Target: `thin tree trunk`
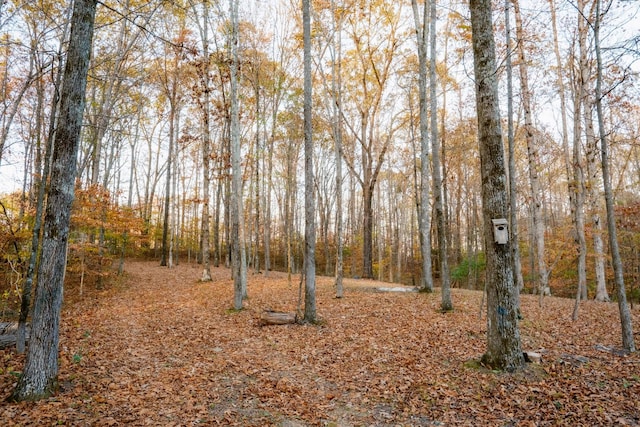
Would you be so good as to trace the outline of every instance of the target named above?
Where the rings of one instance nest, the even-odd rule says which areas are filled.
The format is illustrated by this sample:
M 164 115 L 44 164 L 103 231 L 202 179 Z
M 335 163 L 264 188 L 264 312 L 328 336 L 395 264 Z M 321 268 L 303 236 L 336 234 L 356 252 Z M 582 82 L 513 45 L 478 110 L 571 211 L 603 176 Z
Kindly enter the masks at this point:
M 58 109 L 58 104 L 60 100 L 57 89 L 51 103 L 52 118 L 50 120 L 47 134 L 44 160 L 42 170 L 38 167 L 39 180 L 34 222 L 32 233 L 31 251 L 21 297 L 21 306 L 16 337 L 16 351 L 20 354 L 24 353 L 26 342 L 26 325 L 31 303 L 31 299 L 32 287 L 37 266 L 38 256 L 38 250 L 40 246 L 40 237 L 46 185 L 49 176 L 51 155 L 53 148 L 54 134 L 56 126 L 56 122 L 55 117 L 59 114 Z M 54 88 L 60 88 L 63 74 L 60 70 L 56 75 Z M 66 23 L 63 33 L 62 40 L 66 40 L 66 35 L 69 27 Z M 62 52 L 58 51 L 57 60 L 62 67 Z
M 436 0 L 430 0 L 430 52 L 429 69 L 431 122 L 430 125 L 430 132 L 432 148 L 433 176 L 434 207 L 435 211 L 440 263 L 441 295 L 441 308 L 444 312 L 453 310 L 450 288 L 450 279 L 448 263 L 448 250 L 443 197 L 440 152 L 440 143 L 438 134 L 437 111 L 436 48 Z
M 595 300 L 608 302 L 610 301 L 606 286 L 605 271 L 605 261 L 604 246 L 602 234 L 602 226 L 600 212 L 600 196 L 597 184 L 598 173 L 597 162 L 598 153 L 597 140 L 595 133 L 593 119 L 593 107 L 594 103 L 592 97 L 588 96 L 587 102 L 584 106 L 586 141 L 586 147 L 587 183 L 586 187 L 588 191 L 589 212 L 591 217 L 593 242 L 596 285 L 596 293 Z M 586 290 L 581 297 L 587 299 Z
M 516 24 L 516 31 L 518 40 L 519 66 L 521 89 L 521 94 L 524 113 L 524 126 L 527 148 L 531 194 L 531 203 L 534 237 L 535 235 L 538 275 L 538 289 L 541 305 L 544 296 L 550 294 L 548 275 L 548 270 L 545 259 L 545 227 L 542 209 L 542 198 L 540 186 L 539 170 L 541 166 L 538 150 L 539 141 L 536 141 L 532 115 L 531 94 L 529 83 L 527 66 L 525 54 L 524 37 L 521 14 L 518 0 L 513 0 Z
M 238 5 L 237 0 L 230 0 L 230 10 L 232 25 L 231 48 L 231 55 L 232 59 L 231 68 L 231 153 L 232 179 L 231 204 L 231 222 L 232 266 L 234 285 L 234 308 L 238 310 L 242 309 L 246 286 L 246 253 L 244 249 L 242 190 L 242 178 L 240 144 L 239 111 L 238 86 L 239 67 L 238 48 Z
M 71 209 L 74 196 L 77 154 L 80 140 L 86 85 L 91 49 L 94 22 L 97 2 L 93 0 L 77 0 L 74 4 L 70 41 L 64 75 L 58 124 L 53 153 L 51 181 L 47 196 L 47 202 L 42 243 L 42 260 L 39 267 L 34 306 L 31 339 L 23 372 L 10 398 L 12 400 L 36 400 L 50 396 L 57 390 L 59 328 Z
M 170 104 L 169 119 L 169 137 L 168 141 L 169 149 L 167 160 L 165 193 L 164 208 L 164 216 L 162 238 L 162 253 L 160 265 L 163 266 L 167 266 L 167 259 L 169 250 L 168 243 L 168 237 L 170 225 L 169 223 L 170 213 L 171 189 L 171 185 L 172 179 L 171 170 L 173 158 L 174 143 L 175 111 L 175 92 L 170 95 L 172 95 L 172 99 Z
M 311 0 L 302 0 L 304 57 L 304 120 L 305 172 L 305 251 L 304 256 L 305 298 L 304 321 L 312 323 L 316 323 L 316 297 L 315 258 L 315 203 L 313 157 L 312 124 L 312 96 L 311 61 Z
M 619 249 L 615 219 L 614 203 L 609 168 L 607 135 L 604 126 L 602 102 L 602 61 L 600 45 L 600 25 L 601 19 L 600 12 L 601 0 L 596 0 L 596 8 L 594 30 L 594 40 L 597 64 L 596 85 L 595 95 L 596 99 L 596 109 L 601 147 L 602 171 L 606 206 L 609 237 L 609 243 L 613 266 L 621 325 L 623 347 L 630 352 L 636 351 L 633 333 L 631 314 L 627 302 L 621 257 Z
M 422 256 L 422 279 L 420 287 L 422 291 L 433 292 L 433 277 L 431 263 L 431 222 L 429 204 L 429 143 L 426 81 L 427 81 L 427 35 L 428 10 L 425 3 L 423 7 L 423 16 L 421 21 L 416 0 L 412 0 L 412 5 L 417 39 L 419 62 L 419 97 L 420 145 L 421 149 L 420 156 L 420 168 L 421 172 L 419 204 L 419 220 L 420 244 Z
M 584 204 L 585 192 L 584 168 L 581 158 L 582 110 L 587 91 L 586 86 L 589 77 L 586 53 L 586 26 L 584 20 L 584 2 L 580 0 L 578 4 L 578 65 L 576 76 L 576 87 L 574 97 L 573 153 L 573 181 L 569 191 L 575 197 L 575 204 L 571 206 L 572 210 L 572 217 L 576 234 L 576 240 L 578 244 L 578 260 L 577 267 L 578 281 L 574 309 L 572 315 L 573 320 L 577 320 L 580 300 L 586 288 L 586 254 L 587 248 L 585 234 Z
M 211 151 L 210 130 L 209 119 L 210 121 L 209 107 L 210 103 L 209 98 L 209 62 L 210 64 L 209 51 L 208 31 L 209 23 L 209 7 L 208 0 L 203 0 L 203 20 L 201 30 L 203 49 L 201 61 L 202 62 L 201 76 L 203 87 L 202 115 L 203 113 L 202 130 L 203 181 L 202 194 L 203 205 L 201 222 L 202 258 L 203 272 L 200 280 L 204 282 L 212 280 L 210 266 L 210 176 L 211 172 L 210 167 Z
M 584 240 L 584 229 L 577 220 L 576 214 L 578 211 L 577 204 L 582 185 L 578 178 L 581 171 L 579 157 L 572 161 L 569 148 L 568 135 L 568 127 L 565 88 L 562 76 L 563 63 L 561 59 L 559 46 L 556 13 L 556 6 L 553 0 L 549 0 L 549 5 L 551 13 L 551 21 L 553 33 L 554 53 L 556 61 L 556 78 L 560 103 L 560 109 L 562 128 L 562 140 L 563 154 L 568 185 L 571 214 L 572 221 L 574 226 L 576 239 L 578 243 L 578 278 L 579 276 L 578 292 L 586 288 L 586 274 L 585 270 L 586 243 L 581 244 Z M 579 301 L 577 298 L 573 316 L 577 316 L 577 305 Z M 576 111 L 576 121 L 579 120 L 579 115 Z M 579 125 L 579 121 L 573 125 Z M 574 133 L 580 129 L 574 129 Z
M 341 95 L 342 91 L 341 72 L 342 48 L 341 34 L 342 28 L 342 18 L 338 18 L 335 1 L 331 0 L 331 5 L 334 24 L 337 19 L 338 27 L 333 29 L 332 34 L 332 42 L 334 45 L 334 61 L 332 61 L 332 79 L 333 113 L 334 145 L 336 169 L 336 233 L 335 237 L 336 247 L 335 282 L 337 298 L 342 298 L 344 294 L 343 278 L 344 274 L 343 267 L 343 248 L 344 244 L 343 239 L 343 183 L 342 160 L 343 156 L 342 139 L 342 99 Z M 337 33 L 338 39 L 335 39 Z
M 510 6 L 511 0 L 505 0 L 505 31 L 507 55 L 506 60 L 507 88 L 507 121 L 508 159 L 510 222 L 510 238 L 513 243 L 512 248 L 513 252 L 514 270 L 516 281 L 516 294 L 518 307 L 520 304 L 520 293 L 524 288 L 524 281 L 522 273 L 519 245 L 519 240 L 517 210 L 516 206 L 517 200 L 515 153 L 514 126 L 513 119 L 513 106 L 512 55 L 510 18 Z

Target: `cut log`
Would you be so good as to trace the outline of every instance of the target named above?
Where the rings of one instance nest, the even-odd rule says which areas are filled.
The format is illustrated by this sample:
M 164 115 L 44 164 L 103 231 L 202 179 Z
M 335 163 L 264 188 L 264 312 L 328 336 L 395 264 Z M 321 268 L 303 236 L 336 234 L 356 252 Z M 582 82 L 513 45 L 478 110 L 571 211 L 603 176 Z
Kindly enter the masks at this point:
M 525 351 L 523 354 L 526 362 L 529 363 L 540 364 L 542 360 L 542 354 L 537 352 L 529 351 Z
M 16 335 L 18 326 L 18 322 L 0 322 L 0 349 L 8 348 L 16 345 L 16 341 L 17 339 Z M 30 333 L 30 327 L 28 324 L 26 327 L 26 334 L 25 338 L 28 343 Z
M 268 310 L 262 312 L 260 319 L 260 325 L 278 325 L 291 324 L 296 323 L 296 317 L 295 313 L 280 312 Z

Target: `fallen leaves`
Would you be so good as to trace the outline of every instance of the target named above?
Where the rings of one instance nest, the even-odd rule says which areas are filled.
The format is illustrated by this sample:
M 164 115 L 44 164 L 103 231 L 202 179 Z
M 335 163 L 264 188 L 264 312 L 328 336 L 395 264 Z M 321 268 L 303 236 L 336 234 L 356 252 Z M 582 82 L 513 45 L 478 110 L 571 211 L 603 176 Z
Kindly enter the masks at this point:
M 259 328 L 261 312 L 268 308 L 292 313 L 297 305 L 297 279 L 289 286 L 285 275 L 270 271 L 270 277 L 249 275 L 249 297 L 242 312 L 230 311 L 233 288 L 227 269 L 213 269 L 214 282 L 198 283 L 201 268 L 183 264 L 170 271 L 153 263 L 131 262 L 128 266 L 126 286 L 65 307 L 61 335 L 60 394 L 38 403 L 0 404 L 0 418 L 4 425 L 235 425 L 239 426 L 374 425 L 430 426 L 441 425 L 640 425 L 640 357 L 616 353 L 620 337 L 615 304 L 584 302 L 577 322 L 570 321 L 572 301 L 547 297 L 544 308 L 538 307 L 537 298 L 523 295 L 521 332 L 525 350 L 543 351 L 542 361 L 515 375 L 491 372 L 472 362 L 485 351 L 486 320 L 477 318 L 481 293 L 453 289 L 454 313 L 439 313 L 440 295 L 399 292 L 371 292 L 381 283 L 346 280 L 346 295 L 335 300 L 331 278 L 317 278 L 319 326 L 286 324 Z M 0 392 L 8 397 L 24 359 L 7 350 L 0 352 Z M 640 324 L 638 310 L 633 310 L 635 325 Z

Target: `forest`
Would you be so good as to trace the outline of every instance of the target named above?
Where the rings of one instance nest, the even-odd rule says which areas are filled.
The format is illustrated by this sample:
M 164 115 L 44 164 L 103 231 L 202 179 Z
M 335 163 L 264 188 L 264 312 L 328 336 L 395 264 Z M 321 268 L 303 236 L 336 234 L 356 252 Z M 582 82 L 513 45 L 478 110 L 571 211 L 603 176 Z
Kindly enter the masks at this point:
M 556 316 L 588 316 L 600 306 L 618 307 L 621 332 L 607 342 L 627 355 L 635 350 L 632 325 L 640 299 L 640 62 L 640 6 L 634 1 L 610 0 L 400 1 L 361 0 L 247 1 L 196 0 L 156 1 L 118 0 L 32 1 L 0 0 L 0 317 L 21 326 L 14 340 L 19 354 L 25 353 L 25 324 L 31 319 L 32 334 L 42 333 L 57 353 L 59 310 L 65 286 L 65 313 L 85 298 L 117 291 L 143 259 L 166 271 L 198 265 L 200 283 L 210 282 L 225 268 L 233 282 L 228 305 L 239 311 L 253 306 L 250 281 L 279 277 L 300 297 L 289 309 L 312 324 L 325 321 L 316 317 L 315 277 L 332 277 L 335 296 L 340 300 L 357 280 L 376 280 L 439 295 L 441 312 L 455 312 L 467 303 L 468 291 L 479 291 L 488 312 L 488 350 L 481 362 L 488 367 L 518 372 L 523 357 L 518 330 L 521 298 L 542 308 L 550 297 L 572 298 Z M 28 352 L 23 378 L 42 368 Z M 32 401 L 26 379 L 11 398 Z M 53 384 L 45 383 L 36 395 L 49 396 Z M 57 377 L 57 359 L 47 370 Z M 491 347 L 502 338 L 507 349 Z

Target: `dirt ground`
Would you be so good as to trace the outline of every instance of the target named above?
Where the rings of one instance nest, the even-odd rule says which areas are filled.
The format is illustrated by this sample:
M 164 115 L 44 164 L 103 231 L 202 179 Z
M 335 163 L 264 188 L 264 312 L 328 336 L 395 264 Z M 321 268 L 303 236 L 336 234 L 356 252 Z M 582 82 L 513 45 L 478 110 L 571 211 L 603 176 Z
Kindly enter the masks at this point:
M 152 262 L 127 262 L 125 278 L 101 291 L 93 290 L 63 309 L 60 348 L 60 391 L 55 397 L 35 403 L 0 403 L 0 426 L 30 425 L 111 426 L 128 425 L 179 426 L 208 425 L 265 426 L 592 426 L 601 425 L 640 426 L 640 354 L 619 355 L 620 331 L 616 303 L 583 302 L 578 321 L 571 322 L 572 300 L 546 297 L 542 308 L 534 296 L 523 296 L 521 330 L 523 349 L 542 353 L 542 362 L 514 375 L 491 371 L 477 363 L 486 346 L 486 318 L 478 318 L 482 293 L 453 289 L 454 312 L 439 313 L 440 293 L 376 292 L 374 286 L 395 287 L 386 283 L 347 279 L 345 298 L 336 299 L 331 278 L 317 279 L 318 325 L 259 326 L 259 316 L 266 309 L 294 312 L 298 302 L 298 275 L 289 283 L 283 273 L 249 273 L 245 311 L 232 311 L 233 286 L 228 269 L 212 269 L 213 282 L 199 283 L 201 267 L 183 264 L 172 270 Z M 0 400 L 9 396 L 25 360 L 10 350 L 0 350 Z M 633 309 L 634 327 L 640 329 L 640 310 Z

